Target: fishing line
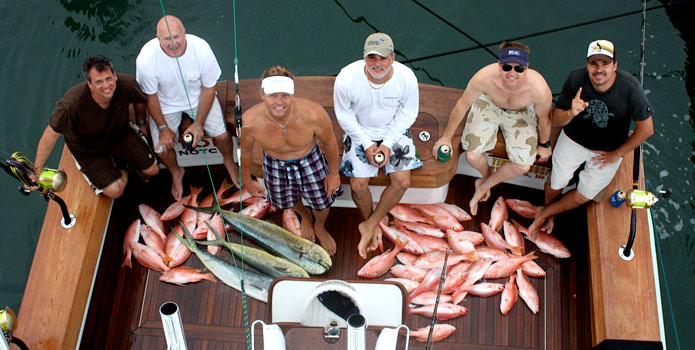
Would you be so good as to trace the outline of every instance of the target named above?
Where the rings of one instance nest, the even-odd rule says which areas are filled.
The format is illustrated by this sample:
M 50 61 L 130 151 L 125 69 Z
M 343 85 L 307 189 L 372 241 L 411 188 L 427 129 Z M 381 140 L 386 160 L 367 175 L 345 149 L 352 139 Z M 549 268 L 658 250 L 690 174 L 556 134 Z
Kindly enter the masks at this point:
M 518 41 L 524 39 L 543 35 L 580 27 L 588 25 L 611 20 L 635 14 L 641 13 L 643 10 L 639 10 L 631 11 L 624 13 L 607 17 L 565 26 L 534 33 L 511 38 L 504 40 L 500 40 L 488 43 L 440 53 L 402 61 L 401 62 L 402 64 L 415 62 L 428 59 L 441 57 L 464 52 L 501 44 L 504 41 Z M 678 0 L 663 4 L 657 5 L 647 8 L 646 11 L 651 11 L 665 7 L 680 4 L 689 0 Z
M 676 345 L 676 349 L 680 349 L 680 346 L 678 333 L 674 315 L 672 302 L 668 285 L 668 281 L 664 267 L 664 264 L 659 243 L 660 239 L 656 234 L 657 232 L 652 223 L 652 229 L 655 235 L 654 240 L 656 246 L 656 250 L 659 269 L 663 277 L 663 281 L 665 290 L 665 294 L 675 336 Z M 643 0 L 642 23 L 642 36 L 640 46 L 640 72 L 639 74 L 640 84 L 644 89 L 644 69 L 646 65 L 645 63 L 646 39 L 646 13 L 647 9 L 646 4 L 646 0 Z M 643 152 L 641 143 L 639 147 L 639 153 Z M 635 165 L 637 167 L 637 159 Z
M 247 349 L 251 349 L 250 340 L 250 331 L 248 319 L 246 291 L 245 292 L 243 240 L 243 221 L 242 219 L 240 232 L 241 238 L 241 276 L 240 281 L 242 300 L 246 337 Z M 179 60 L 179 56 L 176 49 L 170 29 L 165 9 L 162 0 L 159 0 L 167 29 L 174 53 L 183 87 L 185 92 L 191 115 L 198 135 L 201 135 L 198 125 L 195 123 L 196 117 L 192 106 L 183 75 Z M 216 209 L 215 209 L 220 215 L 220 219 L 224 221 L 216 190 L 207 158 L 207 154 L 203 151 L 203 158 L 212 188 L 212 194 Z M 238 89 L 238 70 L 237 66 L 238 60 L 236 54 L 237 43 L 236 34 L 236 1 L 233 0 L 234 43 L 235 51 L 235 76 L 237 107 L 240 108 Z M 239 270 L 234 253 L 230 251 L 235 268 Z M 229 234 L 224 224 L 223 226 L 227 240 L 229 240 Z M 244 208 L 241 199 L 241 190 L 240 192 L 240 210 Z M 202 150 L 203 144 L 201 138 L 197 139 Z M 220 103 L 215 99 L 212 103 Z M 240 217 L 244 217 L 240 213 Z
M 416 0 L 411 0 L 415 3 L 428 12 L 436 17 L 441 21 L 449 26 L 480 46 L 482 48 L 489 53 L 496 59 L 498 59 L 499 55 L 497 55 L 490 50 L 477 40 L 456 26 L 427 7 L 418 1 Z

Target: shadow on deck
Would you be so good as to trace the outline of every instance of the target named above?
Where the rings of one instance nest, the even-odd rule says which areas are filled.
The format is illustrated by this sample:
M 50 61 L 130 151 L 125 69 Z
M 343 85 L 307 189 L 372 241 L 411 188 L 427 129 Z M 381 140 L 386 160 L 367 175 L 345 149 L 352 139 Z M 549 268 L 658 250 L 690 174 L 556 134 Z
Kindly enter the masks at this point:
M 221 283 L 201 282 L 181 287 L 158 281 L 159 273 L 148 270 L 133 262 L 133 269 L 119 268 L 123 258 L 122 239 L 127 227 L 137 216 L 137 204 L 144 202 L 161 212 L 170 204 L 168 172 L 164 171 L 147 185 L 133 180 L 124 196 L 115 202 L 81 341 L 81 349 L 165 349 L 166 345 L 158 309 L 165 301 L 174 301 L 179 305 L 189 349 L 247 349 L 241 293 Z M 586 349 L 591 347 L 591 335 L 589 293 L 588 244 L 585 206 L 557 218 L 555 234 L 568 246 L 574 257 L 560 260 L 539 252 L 537 263 L 547 271 L 547 278 L 530 280 L 538 291 L 541 301 L 540 312 L 535 316 L 520 299 L 506 317 L 499 312 L 500 294 L 487 298 L 469 296 L 462 304 L 470 310 L 466 316 L 446 321 L 458 328 L 452 337 L 433 345 L 433 349 Z M 325 279 L 357 279 L 357 272 L 364 262 L 357 254 L 358 233 L 357 228 L 361 218 L 356 209 L 332 208 L 326 227 L 339 244 L 332 267 L 326 274 L 317 277 Z M 490 201 L 481 204 L 478 217 L 464 224 L 465 229 L 479 231 L 479 222 L 487 222 L 496 196 L 527 199 L 535 203 L 542 203 L 543 192 L 505 184 L 493 189 Z M 447 201 L 468 209 L 468 199 L 472 194 L 473 178 L 457 175 L 451 182 Z M 257 319 L 270 319 L 266 303 L 247 298 L 248 324 Z M 186 180 L 198 186 L 209 183 L 209 176 L 200 168 L 188 168 Z M 406 315 L 406 323 L 412 330 L 429 325 L 430 320 L 418 315 Z M 203 268 L 197 257 L 191 257 L 185 265 L 197 268 Z M 424 349 L 425 345 L 411 338 L 410 349 Z M 318 340 L 313 348 L 332 348 L 322 340 Z M 212 172 L 216 184 L 221 183 L 222 172 Z M 280 223 L 280 212 L 265 218 Z M 200 199 L 211 192 L 210 186 L 206 185 Z M 229 252 L 223 249 L 222 256 L 231 260 Z M 401 336 L 398 349 L 405 345 Z M 531 224 L 527 219 L 519 221 L 525 225 Z M 262 336 L 256 336 L 258 345 Z M 247 239 L 244 244 L 254 245 Z M 527 243 L 527 252 L 532 247 Z M 387 248 L 393 244 L 385 242 Z

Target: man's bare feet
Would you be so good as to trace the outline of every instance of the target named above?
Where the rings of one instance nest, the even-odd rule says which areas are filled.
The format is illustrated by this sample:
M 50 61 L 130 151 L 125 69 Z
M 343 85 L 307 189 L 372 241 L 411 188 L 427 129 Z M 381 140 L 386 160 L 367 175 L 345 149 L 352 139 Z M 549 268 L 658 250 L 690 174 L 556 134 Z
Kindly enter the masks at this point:
M 469 203 L 471 214 L 473 216 L 477 215 L 478 203 L 482 201 L 486 201 L 490 196 L 490 192 L 489 189 L 484 189 L 482 183 L 486 179 L 482 178 L 475 180 L 475 192 Z
M 330 256 L 334 255 L 336 251 L 337 247 L 336 243 L 332 236 L 327 231 L 324 227 L 319 225 L 315 225 L 312 231 L 314 231 L 319 240 L 320 245 L 327 251 Z
M 377 239 L 379 228 L 375 227 L 368 227 L 367 223 L 366 221 L 359 224 L 358 226 L 361 236 L 360 240 L 358 244 L 358 250 L 359 254 L 363 259 L 367 259 L 367 253 L 376 250 L 378 245 Z
M 307 213 L 303 213 L 299 212 L 300 220 L 301 236 L 306 239 L 312 242 L 315 242 L 316 238 L 314 227 L 313 217 L 312 217 L 311 213 L 307 211 Z
M 182 182 L 185 172 L 184 168 L 179 167 L 179 172 L 174 171 L 170 171 L 172 175 L 172 186 L 171 193 L 175 201 L 182 199 L 183 191 Z
M 528 236 L 530 240 L 535 241 L 538 235 L 539 230 L 543 227 L 547 227 L 549 221 L 551 222 L 550 225 L 552 230 L 552 219 L 545 216 L 545 206 L 539 206 L 536 211 L 536 215 L 534 220 L 532 224 L 528 228 Z

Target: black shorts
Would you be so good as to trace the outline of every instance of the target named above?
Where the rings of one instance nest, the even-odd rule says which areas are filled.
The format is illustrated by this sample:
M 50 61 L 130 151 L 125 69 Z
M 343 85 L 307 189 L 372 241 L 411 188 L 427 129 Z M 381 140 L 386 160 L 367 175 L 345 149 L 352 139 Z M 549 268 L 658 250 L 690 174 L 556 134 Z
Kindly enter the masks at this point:
M 81 155 L 73 154 L 80 170 L 84 174 L 95 189 L 102 190 L 123 176 L 119 169 L 124 168 L 123 163 L 130 168 L 141 171 L 149 168 L 157 162 L 153 152 L 147 143 L 132 129 L 128 128 L 121 138 L 119 142 L 108 148 L 103 154 L 95 155 Z

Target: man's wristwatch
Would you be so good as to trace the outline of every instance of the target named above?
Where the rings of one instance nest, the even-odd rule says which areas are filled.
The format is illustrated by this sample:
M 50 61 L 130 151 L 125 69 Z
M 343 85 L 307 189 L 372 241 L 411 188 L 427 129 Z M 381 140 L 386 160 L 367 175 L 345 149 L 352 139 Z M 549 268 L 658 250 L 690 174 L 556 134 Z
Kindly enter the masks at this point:
M 161 132 L 168 127 L 166 123 L 162 125 L 157 125 L 157 129 L 160 133 Z
M 538 143 L 538 146 L 546 148 L 549 148 L 551 146 L 551 142 L 549 141 L 548 141 L 544 143 Z
M 146 125 L 146 120 L 142 119 L 143 120 L 138 120 L 137 119 L 136 124 L 140 126 Z

